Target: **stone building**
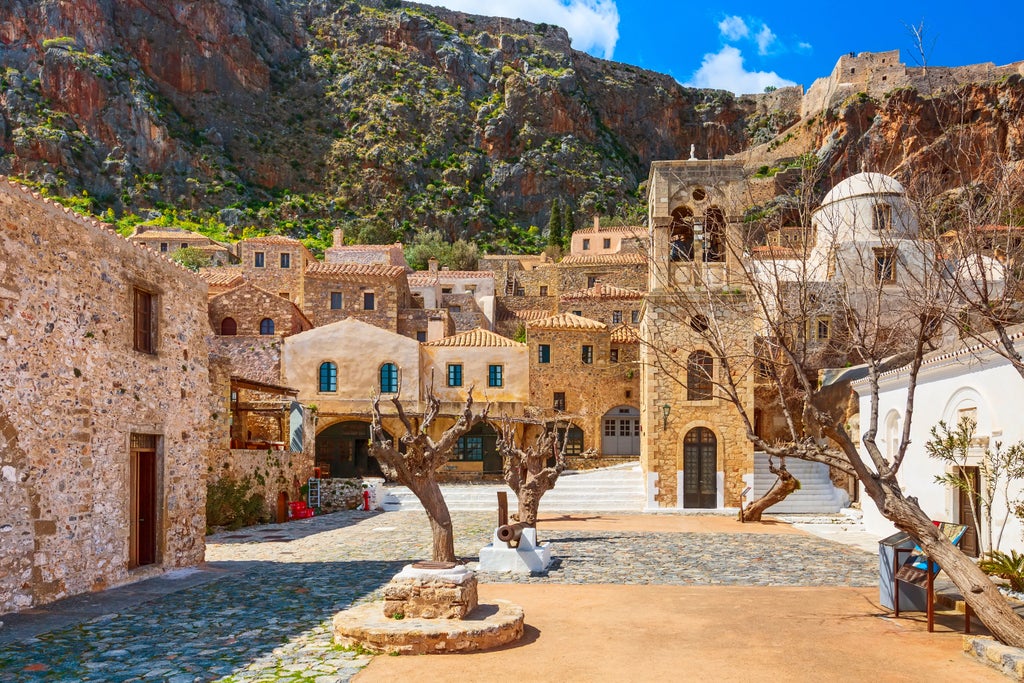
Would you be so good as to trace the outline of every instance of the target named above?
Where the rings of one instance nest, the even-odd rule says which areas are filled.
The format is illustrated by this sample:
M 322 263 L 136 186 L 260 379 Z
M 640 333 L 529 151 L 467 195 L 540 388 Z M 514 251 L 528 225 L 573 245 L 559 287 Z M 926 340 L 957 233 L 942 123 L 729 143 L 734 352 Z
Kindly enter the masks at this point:
M 744 174 L 741 162 L 692 160 L 653 163 L 649 180 L 649 219 L 652 255 L 646 304 L 641 323 L 640 365 L 641 369 L 641 466 L 644 473 L 649 508 L 717 508 L 741 506 L 743 488 L 753 480 L 753 450 L 735 406 L 714 386 L 722 370 L 711 351 L 703 346 L 701 331 L 707 321 L 693 318 L 687 296 L 707 296 L 708 289 L 723 291 L 723 311 L 738 311 L 731 317 L 723 313 L 722 322 L 734 326 L 727 336 L 741 353 L 752 354 L 755 322 L 742 314 L 742 292 L 734 293 L 737 255 L 725 246 L 741 229 L 745 195 Z M 753 377 L 735 376 L 745 408 L 753 415 Z
M 278 235 L 270 235 L 240 241 L 237 245 L 241 266 L 241 270 L 247 282 L 255 284 L 281 297 L 302 305 L 304 298 L 304 274 L 310 265 L 317 262 L 313 254 L 298 240 Z
M 0 367 L 0 613 L 28 608 L 67 596 L 133 581 L 173 568 L 197 565 L 204 557 L 204 514 L 208 450 L 218 424 L 209 416 L 210 381 L 207 346 L 206 287 L 202 280 L 156 253 L 135 246 L 104 225 L 86 220 L 20 186 L 0 182 Z
M 312 328 L 312 325 L 295 303 L 271 293 L 253 284 L 243 284 L 233 289 L 210 298 L 208 304 L 208 313 L 210 325 L 215 334 L 226 336 L 254 336 L 258 335 L 269 336 L 277 335 L 286 336 Z
M 624 324 L 639 324 L 645 293 L 641 291 L 628 289 L 598 282 L 592 287 L 563 294 L 559 297 L 558 312 L 568 312 L 603 322 L 611 328 Z
M 224 245 L 216 242 L 201 234 L 185 230 L 155 229 L 138 226 L 128 239 L 135 244 L 149 248 L 166 255 L 172 255 L 179 250 L 189 248 L 195 249 L 203 253 L 209 260 L 209 266 L 223 266 L 233 262 L 235 258 L 230 249 Z
M 530 365 L 530 392 L 528 413 L 542 425 L 558 424 L 561 429 L 570 429 L 566 452 L 570 456 L 580 456 L 586 451 L 603 456 L 636 457 L 640 452 L 640 373 L 638 367 L 622 349 L 628 345 L 623 336 L 613 343 L 609 326 L 596 320 L 567 313 L 528 323 L 527 331 Z
M 399 311 L 412 307 L 412 300 L 405 269 L 400 266 L 376 264 L 334 263 L 317 263 L 308 266 L 305 275 L 305 294 L 303 300 L 303 307 L 308 317 L 319 327 L 352 317 L 394 332 L 399 332 Z

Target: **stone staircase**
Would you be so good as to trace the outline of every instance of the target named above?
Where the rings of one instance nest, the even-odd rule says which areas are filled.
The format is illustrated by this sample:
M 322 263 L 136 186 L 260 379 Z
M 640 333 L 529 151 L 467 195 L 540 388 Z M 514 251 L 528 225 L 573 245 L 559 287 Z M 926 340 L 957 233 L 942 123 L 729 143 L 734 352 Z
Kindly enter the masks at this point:
M 837 513 L 850 503 L 846 492 L 834 486 L 829 477 L 829 469 L 827 465 L 793 458 L 786 458 L 787 469 L 801 482 L 801 489 L 791 494 L 784 500 L 768 509 L 771 514 Z M 754 452 L 755 464 L 752 496 L 756 499 L 768 491 L 776 480 L 776 476 L 769 471 L 768 457 L 765 453 Z
M 636 462 L 609 468 L 585 471 L 566 471 L 561 474 L 554 489 L 543 495 L 539 512 L 605 512 L 640 513 L 645 503 L 641 470 Z M 444 484 L 440 488 L 451 511 L 480 511 L 495 512 L 497 508 L 497 491 L 508 491 L 510 513 L 518 507 L 516 497 L 505 484 L 470 483 L 466 484 Z M 407 487 L 386 484 L 382 506 L 385 511 L 423 511 L 420 502 Z

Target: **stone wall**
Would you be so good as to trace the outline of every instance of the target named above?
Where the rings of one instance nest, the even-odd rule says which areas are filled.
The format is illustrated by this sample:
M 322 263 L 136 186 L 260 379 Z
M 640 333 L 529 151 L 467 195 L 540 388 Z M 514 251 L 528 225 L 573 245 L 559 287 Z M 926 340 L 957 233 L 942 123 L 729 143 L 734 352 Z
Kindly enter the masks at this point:
M 564 299 L 558 303 L 558 313 L 571 312 L 604 323 L 611 329 L 623 323 L 634 324 L 639 323 L 639 317 L 643 302 L 643 298 L 618 298 L 585 297 L 573 299 Z
M 311 274 L 306 278 L 304 312 L 318 327 L 352 317 L 389 331 L 397 332 L 399 310 L 408 307 L 411 298 L 407 284 L 381 277 L 369 276 L 359 279 L 332 277 L 328 274 Z M 331 309 L 331 296 L 334 292 L 342 294 L 342 308 Z M 367 291 L 374 294 L 374 307 L 371 311 L 364 308 L 364 295 Z
M 303 331 L 313 327 L 293 302 L 251 284 L 247 284 L 211 298 L 209 302 L 209 319 L 211 328 L 215 334 L 221 334 L 223 330 L 223 322 L 225 318 L 232 318 L 236 324 L 236 334 L 244 336 L 257 336 L 261 334 L 261 324 L 264 319 L 271 319 L 274 324 L 274 334 L 285 336 Z
M 488 329 L 490 326 L 486 317 L 479 307 L 473 294 L 467 293 L 455 294 L 442 294 L 442 306 L 447 309 L 450 316 L 454 323 L 456 332 L 466 331 L 478 328 Z M 454 305 L 456 310 L 451 309 Z
M 227 359 L 231 364 L 234 373 L 247 379 L 281 386 L 281 358 L 282 340 L 277 336 L 258 336 L 211 336 L 208 341 L 210 355 Z
M 210 477 L 212 482 L 228 475 L 239 481 L 247 478 L 252 484 L 252 490 L 260 494 L 264 501 L 266 521 L 276 520 L 278 498 L 282 492 L 286 494 L 288 502 L 302 499 L 300 488 L 313 474 L 315 437 L 309 438 L 315 428 L 308 419 L 305 430 L 307 437 L 303 452 L 291 452 L 286 450 L 248 449 L 225 449 L 216 454 L 210 464 Z
M 304 297 L 304 274 L 306 266 L 315 260 L 300 242 L 280 237 L 267 237 L 240 241 L 238 245 L 241 265 L 246 281 L 256 285 L 274 294 L 281 296 L 301 305 Z M 255 266 L 255 256 L 258 252 L 264 255 L 264 265 L 260 267 Z M 281 254 L 289 254 L 289 267 L 281 268 Z
M 0 184 L 0 348 L 0 536 L 0 613 L 23 609 L 71 595 L 129 582 L 171 568 L 192 566 L 204 560 L 206 462 L 211 426 L 209 407 L 210 383 L 207 350 L 206 286 L 201 280 L 159 255 L 130 244 L 107 227 L 86 220 L 5 181 Z M 155 562 L 139 567 L 139 532 L 133 506 L 140 495 L 132 481 L 137 462 L 154 463 L 156 516 L 153 534 Z M 155 352 L 137 351 L 134 307 L 136 289 L 152 295 L 156 330 L 140 337 Z M 131 442 L 152 444 L 155 456 L 131 456 Z

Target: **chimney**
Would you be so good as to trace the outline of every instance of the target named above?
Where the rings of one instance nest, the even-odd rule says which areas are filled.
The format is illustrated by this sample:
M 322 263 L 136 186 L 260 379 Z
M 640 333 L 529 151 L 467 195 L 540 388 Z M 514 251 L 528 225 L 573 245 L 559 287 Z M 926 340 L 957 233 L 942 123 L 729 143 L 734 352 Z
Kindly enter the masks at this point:
M 344 246 L 344 229 L 338 228 L 333 230 L 333 247 L 340 247 Z
M 593 227 L 595 232 L 598 232 L 600 229 L 600 218 L 599 214 L 595 214 L 593 218 Z
M 438 272 L 439 263 L 438 259 L 434 257 L 430 257 L 428 261 L 428 268 L 429 272 L 434 273 Z
M 427 341 L 432 341 L 446 337 L 445 330 L 446 326 L 444 316 L 440 315 L 432 315 L 428 318 Z

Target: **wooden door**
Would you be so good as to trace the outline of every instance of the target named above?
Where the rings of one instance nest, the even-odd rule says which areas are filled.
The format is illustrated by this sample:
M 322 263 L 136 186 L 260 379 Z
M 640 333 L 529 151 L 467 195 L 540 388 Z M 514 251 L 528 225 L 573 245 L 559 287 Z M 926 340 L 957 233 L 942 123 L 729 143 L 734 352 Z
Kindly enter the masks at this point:
M 717 439 L 711 430 L 700 427 L 689 431 L 684 440 L 684 508 L 717 508 Z
M 978 540 L 978 526 L 972 510 L 970 494 L 962 489 L 958 489 L 958 523 L 967 527 L 959 545 L 961 551 L 972 557 L 978 557 L 980 552 Z M 975 493 L 974 510 L 978 510 L 980 515 L 980 508 L 977 493 L 979 489 L 980 479 L 978 467 L 963 467 L 960 474 L 969 481 L 972 489 Z
M 129 568 L 154 564 L 157 560 L 157 503 L 158 493 L 156 435 L 133 435 L 130 456 L 131 488 L 129 538 Z

